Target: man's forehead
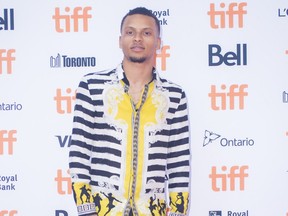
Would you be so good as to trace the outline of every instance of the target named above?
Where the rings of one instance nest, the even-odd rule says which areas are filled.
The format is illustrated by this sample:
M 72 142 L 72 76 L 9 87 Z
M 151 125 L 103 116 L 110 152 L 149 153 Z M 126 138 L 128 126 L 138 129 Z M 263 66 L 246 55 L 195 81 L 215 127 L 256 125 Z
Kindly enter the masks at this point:
M 125 18 L 127 19 L 125 19 L 123 24 L 126 25 L 133 23 L 141 24 L 142 23 L 146 23 L 146 25 L 151 25 L 156 26 L 156 24 L 153 18 L 145 15 L 139 14 L 133 14 L 135 15 L 130 15 Z

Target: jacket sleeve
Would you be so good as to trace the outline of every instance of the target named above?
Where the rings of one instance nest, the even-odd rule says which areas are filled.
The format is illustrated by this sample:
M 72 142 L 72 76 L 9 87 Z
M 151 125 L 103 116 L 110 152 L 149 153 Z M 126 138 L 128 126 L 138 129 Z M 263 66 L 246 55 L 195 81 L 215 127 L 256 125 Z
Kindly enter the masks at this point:
M 72 181 L 72 187 L 74 199 L 77 207 L 78 215 L 85 216 L 96 214 L 95 206 L 93 202 L 93 198 L 91 193 L 90 176 L 90 162 L 91 152 L 93 144 L 93 101 L 91 97 L 89 89 L 88 82 L 84 77 L 81 81 L 77 89 L 76 94 L 76 98 L 74 111 L 73 126 L 70 146 L 69 157 L 69 169 Z
M 175 112 L 174 116 L 171 121 L 171 126 L 170 137 L 168 145 L 168 159 L 167 164 L 168 184 L 169 196 L 170 202 L 169 201 L 170 214 L 168 215 L 188 216 L 189 199 L 190 183 L 190 148 L 188 110 L 186 97 L 185 92 L 182 91 L 178 106 Z

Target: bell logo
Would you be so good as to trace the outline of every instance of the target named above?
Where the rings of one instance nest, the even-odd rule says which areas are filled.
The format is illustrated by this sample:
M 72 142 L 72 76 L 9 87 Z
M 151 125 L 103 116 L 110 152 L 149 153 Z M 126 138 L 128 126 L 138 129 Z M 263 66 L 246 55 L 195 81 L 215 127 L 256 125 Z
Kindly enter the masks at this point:
M 228 66 L 233 66 L 238 65 L 236 66 L 243 65 L 247 65 L 247 44 L 237 44 L 236 47 L 236 52 L 230 51 L 229 51 L 224 54 L 221 53 L 222 49 L 220 45 L 215 44 L 212 44 L 208 45 L 208 50 L 209 66 L 219 66 L 223 64 L 223 63 Z
M 0 31 L 3 30 L 14 30 L 14 9 L 4 9 L 3 16 L 2 18 L 0 14 Z
M 59 7 L 55 8 L 55 9 L 55 16 L 54 14 L 52 18 L 55 20 L 55 27 L 56 31 L 60 33 L 65 32 L 71 32 L 71 22 L 73 22 L 73 27 L 72 31 L 75 32 L 79 32 L 79 26 L 83 26 L 83 32 L 87 32 L 88 30 L 88 19 L 92 18 L 92 15 L 88 13 L 93 8 L 89 7 L 83 7 L 85 8 L 79 7 L 75 7 L 73 10 L 72 15 L 70 7 L 65 7 L 65 14 L 60 13 L 60 9 Z M 81 22 L 82 19 L 82 24 Z
M 16 130 L 9 130 L 11 131 L 4 130 L 0 130 L 0 155 L 3 155 L 4 153 L 4 144 L 7 143 L 8 147 L 8 155 L 13 155 L 13 150 L 14 144 L 17 140 L 18 139 L 14 136 L 18 133 L 17 132 Z
M 157 59 L 161 58 L 160 59 L 161 70 L 163 71 L 166 71 L 166 65 L 167 61 L 166 59 L 170 57 L 170 54 L 168 53 L 167 52 L 168 49 L 169 51 L 170 47 L 169 45 L 166 45 L 162 47 L 159 53 L 158 52 L 156 53 L 155 64 L 156 66 Z
M 14 216 L 19 213 L 18 212 L 17 210 L 13 210 L 9 211 L 7 210 L 3 210 L 1 211 L 0 212 L 0 216 Z
M 4 70 L 3 71 L 3 66 L 6 65 L 7 73 L 8 74 L 12 74 L 12 62 L 15 61 L 15 57 L 14 57 L 11 55 L 15 53 L 15 49 L 10 49 L 8 50 L 4 49 L 0 49 L 0 75 L 2 74 Z
M 248 96 L 248 92 L 244 90 L 248 88 L 248 84 L 244 84 L 240 85 L 234 84 L 229 87 L 229 90 L 226 94 L 226 85 L 222 84 L 221 86 L 221 90 L 225 91 L 224 92 L 220 92 L 216 91 L 216 86 L 214 85 L 211 86 L 211 91 L 208 95 L 211 99 L 211 107 L 212 109 L 217 111 L 221 109 L 222 110 L 226 110 L 227 108 L 227 97 L 229 100 L 229 109 L 231 110 L 235 110 L 236 98 L 238 98 L 238 103 L 237 103 L 240 110 L 244 110 L 244 97 Z
M 59 168 L 57 171 L 57 178 L 56 176 L 54 180 L 57 182 L 57 190 L 58 194 L 63 195 L 68 194 L 72 194 L 72 182 L 70 176 L 63 177 L 62 172 L 61 168 L 60 170 Z M 67 171 L 67 174 L 69 174 L 69 171 Z M 64 185 L 65 184 L 67 185 Z
M 75 101 L 75 94 L 69 87 L 68 89 L 67 87 L 66 92 L 69 95 L 64 96 L 62 95 L 62 91 L 61 89 L 57 89 L 56 92 L 56 97 L 55 95 L 54 99 L 56 102 L 56 107 L 57 113 L 62 114 L 68 113 L 68 114 L 72 113 L 72 105 L 73 107 L 72 101 Z M 63 108 L 64 107 L 66 108 Z
M 236 3 L 238 2 L 234 2 L 229 4 L 230 5 L 226 7 L 226 3 L 220 3 L 220 9 L 218 10 L 215 9 L 215 4 L 213 3 L 210 4 L 210 12 L 209 10 L 207 14 L 210 16 L 210 24 L 211 28 L 215 29 L 222 28 L 226 28 L 227 26 L 227 21 L 228 23 L 228 28 L 234 28 L 234 25 L 240 27 L 238 28 L 243 28 L 244 16 L 248 12 L 243 8 L 247 6 L 247 2 Z
M 242 167 L 236 166 L 232 166 L 228 172 L 228 167 L 224 166 L 221 167 L 221 171 L 217 171 L 217 167 L 213 166 L 211 169 L 211 175 L 210 173 L 209 177 L 211 180 L 212 186 L 212 190 L 216 192 L 229 190 L 230 191 L 235 191 L 237 186 L 241 192 L 245 190 L 245 180 L 249 175 L 245 172 L 247 171 L 249 167 L 247 166 L 240 166 Z

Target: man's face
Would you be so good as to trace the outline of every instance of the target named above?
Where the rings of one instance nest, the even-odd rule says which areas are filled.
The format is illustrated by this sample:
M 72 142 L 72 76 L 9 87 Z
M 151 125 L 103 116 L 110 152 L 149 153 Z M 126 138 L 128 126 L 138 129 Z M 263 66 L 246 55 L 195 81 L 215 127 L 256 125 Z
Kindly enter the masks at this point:
M 119 38 L 119 45 L 122 50 L 124 54 L 124 58 L 129 61 L 132 62 L 142 63 L 149 60 L 154 62 L 154 57 L 157 49 L 159 49 L 161 42 L 155 21 L 152 17 L 147 16 L 138 14 L 134 14 L 136 15 L 131 15 L 126 17 L 124 21 L 123 26 L 121 31 L 121 35 Z

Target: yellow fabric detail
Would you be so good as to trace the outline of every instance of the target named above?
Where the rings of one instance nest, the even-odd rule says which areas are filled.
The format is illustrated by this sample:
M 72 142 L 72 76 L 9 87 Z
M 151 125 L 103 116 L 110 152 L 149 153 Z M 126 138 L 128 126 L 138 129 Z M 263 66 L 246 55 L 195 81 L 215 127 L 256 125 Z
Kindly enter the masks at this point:
M 189 199 L 188 201 L 189 193 L 187 192 L 171 192 L 169 193 L 170 199 L 170 206 L 171 210 L 170 211 L 174 213 L 186 214 L 188 209 Z
M 91 194 L 91 189 L 89 184 L 80 182 L 77 182 L 73 183 L 73 190 L 75 195 L 73 196 L 77 199 L 76 200 L 77 205 L 81 205 L 85 203 L 92 203 L 93 201 Z

